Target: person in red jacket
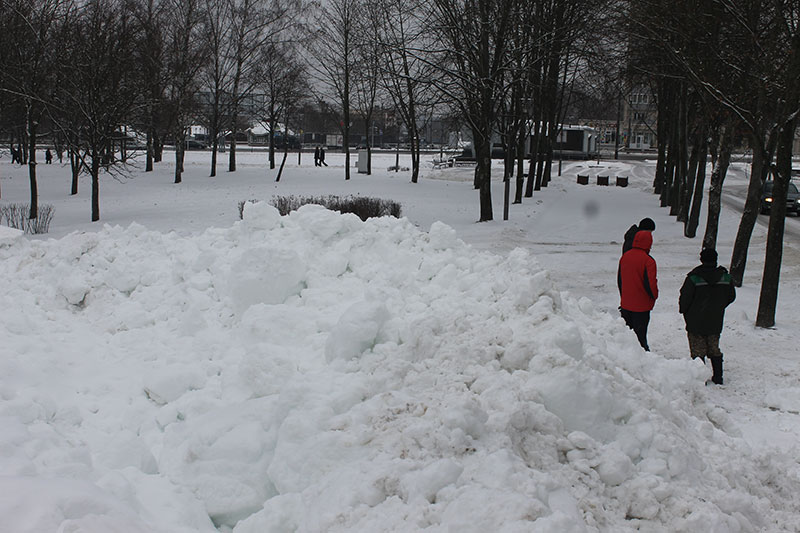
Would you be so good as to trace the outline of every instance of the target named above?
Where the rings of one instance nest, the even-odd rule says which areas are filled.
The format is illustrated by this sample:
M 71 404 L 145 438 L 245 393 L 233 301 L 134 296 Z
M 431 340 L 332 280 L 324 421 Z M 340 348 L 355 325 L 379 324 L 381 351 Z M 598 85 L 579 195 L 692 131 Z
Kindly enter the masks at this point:
M 657 272 L 656 262 L 649 254 L 653 241 L 651 231 L 639 230 L 634 237 L 632 248 L 624 253 L 620 259 L 618 273 L 618 286 L 621 298 L 620 305 L 621 314 L 629 328 L 635 332 L 642 347 L 648 352 L 647 331 L 650 319 L 650 313 L 658 297 Z

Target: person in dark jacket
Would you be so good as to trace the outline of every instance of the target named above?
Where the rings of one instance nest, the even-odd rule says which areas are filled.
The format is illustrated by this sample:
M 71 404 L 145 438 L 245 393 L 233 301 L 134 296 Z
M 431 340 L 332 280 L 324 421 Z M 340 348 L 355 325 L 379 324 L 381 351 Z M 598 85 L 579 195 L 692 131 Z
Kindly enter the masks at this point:
M 650 313 L 658 297 L 657 274 L 657 266 L 655 261 L 649 254 L 653 242 L 651 231 L 639 230 L 633 238 L 631 249 L 625 252 L 620 259 L 618 273 L 618 286 L 621 298 L 620 305 L 620 312 L 626 323 L 636 334 L 641 346 L 648 352 L 647 331 L 650 319 Z
M 321 166 L 320 163 L 320 149 L 318 145 L 315 149 L 314 154 L 314 162 L 315 166 Z
M 713 374 L 710 381 L 715 384 L 723 385 L 723 355 L 718 347 L 723 324 L 725 308 L 735 300 L 735 287 L 729 272 L 723 267 L 717 265 L 717 252 L 713 249 L 703 249 L 700 255 L 701 265 L 689 272 L 680 290 L 679 303 L 679 311 L 684 317 L 691 355 L 693 359 L 700 357 L 704 362 L 707 355 L 712 363 Z
M 645 218 L 640 221 L 638 225 L 633 225 L 625 232 L 622 252 L 623 254 L 632 248 L 633 238 L 638 231 L 643 230 L 652 232 L 655 231 L 655 224 L 653 220 L 649 218 Z
M 320 166 L 326 166 L 327 168 L 328 164 L 325 161 L 325 150 L 324 146 L 320 148 L 319 160 L 320 158 Z

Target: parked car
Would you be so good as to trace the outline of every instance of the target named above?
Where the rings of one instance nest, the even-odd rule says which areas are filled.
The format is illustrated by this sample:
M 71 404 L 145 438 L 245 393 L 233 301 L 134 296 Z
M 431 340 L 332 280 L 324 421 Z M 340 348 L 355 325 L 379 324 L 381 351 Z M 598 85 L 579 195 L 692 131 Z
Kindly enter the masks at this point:
M 202 150 L 206 148 L 206 144 L 202 141 L 197 140 L 193 139 L 188 139 L 190 140 L 186 140 L 186 150 Z
M 797 216 L 800 216 L 800 192 L 795 184 L 791 182 L 788 185 L 786 205 L 787 214 L 793 213 Z M 773 199 L 772 193 L 774 181 L 768 181 L 764 183 L 762 191 L 760 203 L 760 214 L 769 214 Z

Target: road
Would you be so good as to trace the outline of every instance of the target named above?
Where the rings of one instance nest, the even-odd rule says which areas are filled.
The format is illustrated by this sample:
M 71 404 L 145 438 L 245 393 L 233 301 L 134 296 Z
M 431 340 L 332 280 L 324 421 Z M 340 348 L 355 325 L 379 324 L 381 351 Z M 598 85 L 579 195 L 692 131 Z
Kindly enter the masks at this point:
M 723 205 L 740 213 L 742 212 L 747 192 L 747 184 L 731 183 L 723 185 L 722 201 Z M 800 217 L 788 215 L 785 220 L 784 242 L 790 242 L 800 246 Z M 769 215 L 759 215 L 756 223 L 767 229 L 769 222 Z
M 728 172 L 722 194 L 722 205 L 740 214 L 743 210 L 748 185 L 747 174 L 749 170 L 749 159 L 741 155 L 736 161 L 741 165 L 732 165 Z M 634 164 L 633 173 L 638 176 L 651 176 L 654 171 L 654 160 L 648 160 L 640 154 L 620 154 L 620 159 Z M 784 242 L 800 247 L 800 217 L 788 215 L 785 220 Z M 769 221 L 769 215 L 758 215 L 757 224 L 767 230 Z M 706 194 L 702 202 L 707 203 L 708 199 Z

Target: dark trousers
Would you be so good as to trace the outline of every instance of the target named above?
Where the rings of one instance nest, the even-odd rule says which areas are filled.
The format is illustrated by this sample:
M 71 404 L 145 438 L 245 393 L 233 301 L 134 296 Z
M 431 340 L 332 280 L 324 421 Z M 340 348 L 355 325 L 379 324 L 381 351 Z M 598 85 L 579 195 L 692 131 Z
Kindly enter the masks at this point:
M 621 308 L 620 311 L 622 316 L 629 328 L 633 330 L 636 334 L 641 346 L 647 351 L 650 351 L 647 339 L 647 330 L 650 319 L 650 311 L 640 312 L 629 311 Z

